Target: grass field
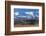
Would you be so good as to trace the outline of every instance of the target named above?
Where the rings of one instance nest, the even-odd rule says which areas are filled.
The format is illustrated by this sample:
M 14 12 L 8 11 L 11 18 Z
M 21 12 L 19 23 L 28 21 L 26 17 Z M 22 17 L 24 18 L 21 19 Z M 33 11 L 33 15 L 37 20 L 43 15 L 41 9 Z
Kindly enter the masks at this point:
M 24 26 L 38 26 L 39 22 L 38 20 L 18 20 L 14 21 L 14 26 L 19 27 Z M 20 25 L 21 25 L 22 26 L 20 26 Z

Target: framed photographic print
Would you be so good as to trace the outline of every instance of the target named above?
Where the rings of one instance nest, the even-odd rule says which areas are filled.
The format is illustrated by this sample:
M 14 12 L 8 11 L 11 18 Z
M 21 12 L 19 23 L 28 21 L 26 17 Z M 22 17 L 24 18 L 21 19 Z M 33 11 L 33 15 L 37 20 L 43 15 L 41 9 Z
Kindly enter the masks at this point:
M 44 33 L 45 25 L 45 10 L 44 3 L 40 3 L 32 2 L 25 2 L 13 1 L 5 1 L 5 34 L 8 35 L 13 35 L 22 34 L 26 34 L 39 33 Z

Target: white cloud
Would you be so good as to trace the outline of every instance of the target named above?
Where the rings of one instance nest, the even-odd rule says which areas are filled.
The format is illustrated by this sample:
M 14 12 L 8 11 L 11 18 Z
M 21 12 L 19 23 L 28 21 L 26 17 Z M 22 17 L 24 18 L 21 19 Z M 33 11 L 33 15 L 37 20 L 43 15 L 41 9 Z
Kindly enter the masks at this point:
M 15 12 L 15 15 L 19 15 L 19 13 L 17 12 Z
M 25 17 L 26 19 L 26 16 L 17 16 L 19 17 L 23 17 L 24 18 Z
M 27 14 L 29 14 L 29 12 L 24 12 Z
M 25 12 L 26 14 L 34 16 L 32 15 L 34 15 L 33 12 Z
M 36 17 L 39 17 L 37 14 Z
M 24 12 L 27 14 L 33 17 L 34 19 L 35 17 L 34 15 L 33 12 Z

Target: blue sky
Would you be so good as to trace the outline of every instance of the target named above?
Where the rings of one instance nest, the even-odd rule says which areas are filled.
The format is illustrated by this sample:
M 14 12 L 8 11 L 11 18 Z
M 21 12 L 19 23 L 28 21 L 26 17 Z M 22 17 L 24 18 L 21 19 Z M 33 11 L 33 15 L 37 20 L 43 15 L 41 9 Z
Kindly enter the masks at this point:
M 21 17 L 26 17 L 26 16 L 29 16 L 29 18 L 31 18 L 31 16 L 39 16 L 39 9 L 23 9 L 23 8 L 14 8 L 14 15 L 17 17 L 19 16 L 21 16 Z M 29 16 L 30 15 L 30 16 Z

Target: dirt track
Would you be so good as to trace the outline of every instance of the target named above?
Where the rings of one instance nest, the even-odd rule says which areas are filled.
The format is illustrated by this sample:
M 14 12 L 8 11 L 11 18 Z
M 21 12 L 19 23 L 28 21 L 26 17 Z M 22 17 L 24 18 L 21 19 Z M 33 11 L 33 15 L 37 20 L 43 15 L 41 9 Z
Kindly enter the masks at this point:
M 25 25 L 17 24 L 13 27 L 34 27 L 35 25 L 23 24 Z

